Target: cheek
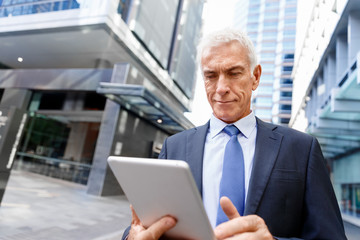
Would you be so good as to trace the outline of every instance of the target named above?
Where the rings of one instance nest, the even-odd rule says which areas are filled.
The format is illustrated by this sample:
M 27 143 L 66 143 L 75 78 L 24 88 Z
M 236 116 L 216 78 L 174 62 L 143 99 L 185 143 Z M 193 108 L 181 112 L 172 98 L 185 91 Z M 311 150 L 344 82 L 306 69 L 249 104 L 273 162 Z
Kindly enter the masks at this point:
M 214 91 L 214 84 L 209 82 L 205 82 L 204 87 L 205 85 L 205 90 L 206 94 L 208 97 L 212 95 Z

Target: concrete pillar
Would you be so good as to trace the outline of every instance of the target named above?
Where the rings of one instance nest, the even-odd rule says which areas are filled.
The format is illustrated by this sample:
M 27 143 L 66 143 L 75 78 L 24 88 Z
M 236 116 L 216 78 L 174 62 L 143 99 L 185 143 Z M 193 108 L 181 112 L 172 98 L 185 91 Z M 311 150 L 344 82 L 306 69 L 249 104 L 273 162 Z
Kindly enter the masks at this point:
M 317 105 L 319 105 L 316 107 L 320 107 L 324 102 L 325 96 L 325 88 L 323 76 L 323 72 L 322 74 L 319 74 L 317 78 L 317 89 L 318 101 Z
M 347 41 L 347 35 L 338 35 L 336 41 L 336 81 L 338 82 L 342 79 L 340 79 L 343 75 L 348 66 L 348 51 L 347 46 L 348 48 Z
M 87 193 L 90 194 L 99 196 L 106 195 L 111 195 L 122 194 L 123 192 L 107 164 L 107 159 L 110 155 L 114 155 L 113 151 L 114 147 L 113 146 L 114 138 L 118 125 L 120 113 L 120 105 L 108 99 L 106 103 L 102 119 L 93 159 L 92 168 L 88 179 L 87 188 Z M 128 71 L 129 65 L 124 64 L 115 65 L 112 75 L 111 82 L 116 83 L 126 82 L 124 81 L 128 76 Z M 106 183 L 110 183 L 111 187 L 107 187 Z
M 348 63 L 351 64 L 356 57 L 358 52 L 360 51 L 360 11 L 353 11 L 349 13 L 348 26 Z
M 81 92 L 68 92 L 66 95 L 65 102 L 64 100 L 63 110 L 66 111 L 74 111 L 79 110 L 79 111 L 83 110 L 84 105 L 85 93 Z
M 70 134 L 67 143 L 64 155 L 64 159 L 68 160 L 72 160 L 77 162 L 81 162 L 82 154 L 86 140 L 86 137 L 88 130 L 89 123 L 77 122 L 73 122 L 69 124 L 71 129 Z
M 120 111 L 120 107 L 117 103 L 107 100 L 104 111 L 99 133 L 95 150 L 92 167 L 89 177 L 87 185 L 87 193 L 90 194 L 99 196 L 104 195 L 110 195 L 121 194 L 122 192 L 120 186 L 116 182 L 115 178 L 112 176 L 108 177 L 114 180 L 111 181 L 114 182 L 112 190 L 112 193 L 104 194 L 105 187 L 105 181 L 108 174 L 112 174 L 110 169 L 108 168 L 107 159 L 112 153 L 114 137 L 116 130 L 118 122 Z
M 13 163 L 15 159 L 16 153 L 27 118 L 27 114 L 26 109 L 30 101 L 31 93 L 29 90 L 19 89 L 5 89 L 0 104 L 0 204 L 10 175 L 10 173 Z
M 326 82 L 325 83 L 327 87 L 327 95 L 331 94 L 331 89 L 336 87 L 336 57 L 334 52 L 333 54 L 329 54 L 328 58 L 327 59 L 326 78 Z
M 312 90 L 311 103 L 311 113 L 312 113 L 311 117 L 315 115 L 316 115 L 317 110 L 318 106 L 318 98 L 317 89 L 318 83 L 316 82 L 313 87 Z

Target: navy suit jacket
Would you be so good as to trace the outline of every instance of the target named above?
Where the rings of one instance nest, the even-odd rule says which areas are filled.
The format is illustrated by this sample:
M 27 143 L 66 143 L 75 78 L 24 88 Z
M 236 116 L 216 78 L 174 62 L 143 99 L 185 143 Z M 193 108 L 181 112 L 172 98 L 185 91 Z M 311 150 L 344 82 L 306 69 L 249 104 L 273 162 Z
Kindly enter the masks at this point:
M 322 239 L 330 239 L 339 240 L 346 239 L 340 212 L 320 147 L 316 139 L 309 135 L 288 128 L 266 123 L 257 118 L 257 132 L 255 152 L 253 166 L 245 208 L 245 215 L 256 214 L 264 219 L 271 233 L 275 236 L 281 238 Z M 202 194 L 202 179 L 203 157 L 205 142 L 210 122 L 202 126 L 181 132 L 166 139 L 161 152 L 159 158 L 185 160 L 189 165 L 198 188 Z
M 266 123 L 257 118 L 257 132 L 255 153 L 245 210 L 245 215 L 254 214 L 258 215 L 264 219 L 270 231 L 274 236 L 288 238 L 293 237 L 307 239 L 332 239 L 337 240 L 346 239 L 341 216 L 321 150 L 317 140 L 311 136 L 288 128 Z M 165 141 L 159 158 L 184 160 L 189 164 L 200 193 L 202 193 L 202 178 L 203 156 L 206 136 L 209 128 L 209 122 L 203 126 L 191 129 L 172 136 Z

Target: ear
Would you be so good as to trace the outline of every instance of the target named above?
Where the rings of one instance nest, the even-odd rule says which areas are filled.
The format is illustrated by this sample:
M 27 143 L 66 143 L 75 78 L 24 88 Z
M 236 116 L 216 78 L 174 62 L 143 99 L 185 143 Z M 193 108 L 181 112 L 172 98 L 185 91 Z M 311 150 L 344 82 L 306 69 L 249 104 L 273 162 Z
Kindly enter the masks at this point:
M 252 89 L 253 91 L 256 90 L 259 85 L 260 81 L 261 73 L 262 73 L 262 69 L 260 64 L 259 64 L 257 65 L 256 65 L 253 71 L 253 84 Z

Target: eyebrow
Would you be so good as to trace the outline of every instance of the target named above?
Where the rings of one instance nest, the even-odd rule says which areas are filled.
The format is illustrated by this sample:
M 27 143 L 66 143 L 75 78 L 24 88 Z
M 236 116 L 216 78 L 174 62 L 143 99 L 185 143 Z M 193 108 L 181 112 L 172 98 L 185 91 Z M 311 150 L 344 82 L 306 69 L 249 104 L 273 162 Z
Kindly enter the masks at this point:
M 229 67 L 231 68 L 225 69 L 225 72 L 236 70 L 238 69 L 243 70 L 245 69 L 245 67 L 241 65 L 237 65 L 233 66 Z M 210 69 L 206 69 L 202 72 L 206 73 L 210 73 L 217 72 L 216 70 L 212 70 L 210 67 Z
M 203 71 L 204 76 L 206 74 L 211 74 L 216 73 L 216 71 L 210 70 L 207 70 Z
M 237 66 L 230 67 L 230 68 L 225 70 L 226 72 L 230 72 L 234 70 L 243 70 L 246 68 L 240 65 L 235 65 Z

